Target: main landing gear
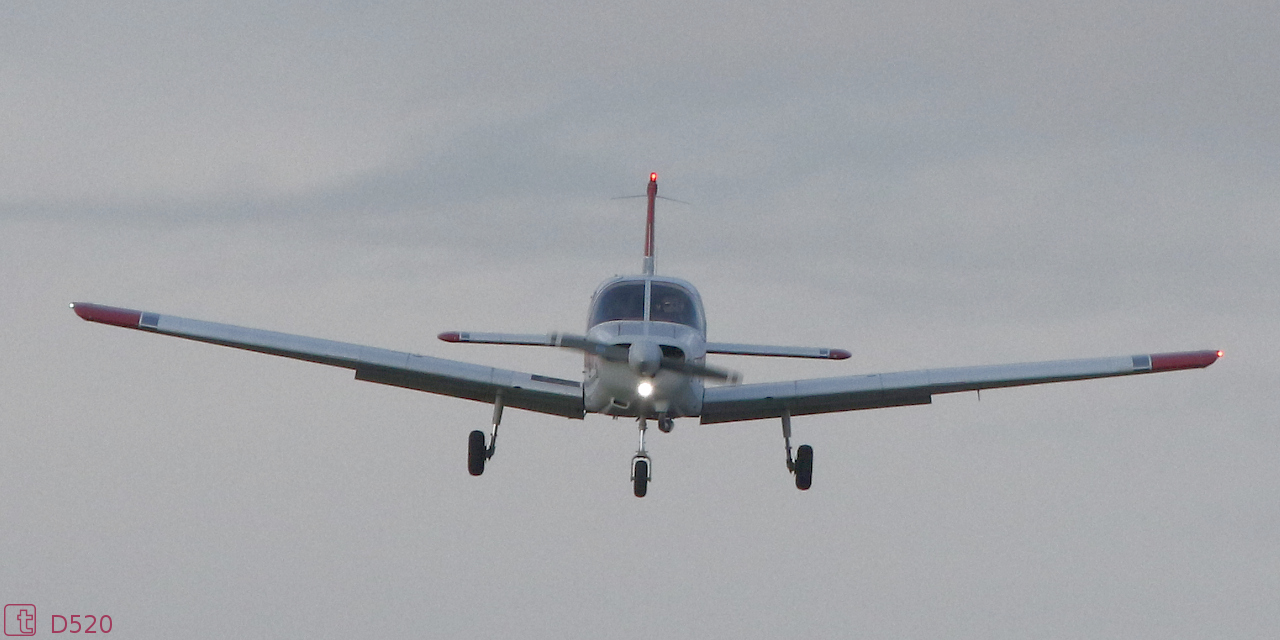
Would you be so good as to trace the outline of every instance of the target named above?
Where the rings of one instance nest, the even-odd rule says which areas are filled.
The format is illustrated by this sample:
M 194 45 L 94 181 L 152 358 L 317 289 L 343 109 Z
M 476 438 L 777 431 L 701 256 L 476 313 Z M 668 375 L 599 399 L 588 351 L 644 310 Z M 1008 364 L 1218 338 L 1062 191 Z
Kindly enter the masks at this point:
M 491 432 L 487 447 L 484 432 L 480 430 L 473 430 L 469 436 L 468 463 L 468 470 L 471 475 L 478 476 L 483 473 L 486 461 L 493 456 L 496 448 L 496 442 L 497 430 L 501 420 L 504 406 L 502 397 L 499 392 L 495 400 Z
M 496 447 L 497 429 L 500 424 L 504 405 L 500 393 L 495 400 L 491 431 L 486 443 L 485 433 L 479 429 L 469 433 L 468 454 L 468 470 L 471 475 L 478 476 L 484 472 L 485 464 L 494 454 Z M 794 458 L 791 443 L 791 415 L 787 410 L 781 416 L 786 456 L 786 467 L 794 476 L 797 490 L 808 490 L 812 485 L 813 449 L 810 445 L 800 445 L 795 451 Z M 639 417 L 638 422 L 638 448 L 631 462 L 631 478 L 635 497 L 645 497 L 651 477 L 651 462 L 645 444 L 645 436 L 648 426 L 646 417 Z M 675 422 L 665 414 L 659 414 L 657 418 L 659 429 L 664 432 L 670 432 Z
M 808 490 L 812 484 L 813 450 L 810 445 L 802 445 L 797 448 L 795 458 L 793 459 L 790 439 L 791 435 L 791 417 L 789 411 L 785 411 L 781 417 L 784 440 L 787 457 L 786 463 L 788 470 L 794 474 L 797 490 Z

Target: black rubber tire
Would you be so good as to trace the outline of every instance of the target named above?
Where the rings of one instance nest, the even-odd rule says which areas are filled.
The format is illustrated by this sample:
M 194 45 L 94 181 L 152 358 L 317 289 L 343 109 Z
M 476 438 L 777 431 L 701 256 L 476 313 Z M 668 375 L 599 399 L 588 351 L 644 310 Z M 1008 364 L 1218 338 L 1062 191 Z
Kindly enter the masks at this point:
M 480 430 L 475 430 L 470 433 L 469 439 L 468 462 L 468 471 L 473 476 L 479 476 L 483 473 L 487 456 L 487 449 L 484 432 Z
M 643 460 L 639 460 L 634 463 L 633 468 L 634 478 L 633 482 L 634 486 L 634 495 L 637 497 L 644 497 L 647 493 L 647 486 L 649 475 L 648 461 Z
M 808 490 L 812 482 L 813 456 L 813 450 L 811 446 L 807 445 L 801 445 L 797 450 L 795 462 L 795 477 L 796 487 L 800 490 Z

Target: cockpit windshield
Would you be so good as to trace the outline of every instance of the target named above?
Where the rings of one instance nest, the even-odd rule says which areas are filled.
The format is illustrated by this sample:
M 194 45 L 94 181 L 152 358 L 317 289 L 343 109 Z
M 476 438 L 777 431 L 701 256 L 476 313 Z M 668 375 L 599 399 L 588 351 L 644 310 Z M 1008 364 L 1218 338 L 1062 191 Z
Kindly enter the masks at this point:
M 622 320 L 630 320 L 639 321 L 644 319 L 644 304 L 645 284 L 641 282 L 624 282 L 612 286 L 602 292 L 598 297 L 591 317 L 590 326 L 594 326 L 603 322 Z
M 654 282 L 652 285 L 651 296 L 650 319 L 654 321 L 675 323 L 697 327 L 697 311 L 687 292 L 680 288 L 670 285 Z
M 645 282 L 626 281 L 612 285 L 598 295 L 590 320 L 590 327 L 604 322 L 621 320 L 638 321 L 644 320 Z M 651 287 L 649 317 L 651 321 L 677 323 L 699 329 L 699 313 L 695 302 L 687 291 L 675 285 L 659 282 L 652 282 Z

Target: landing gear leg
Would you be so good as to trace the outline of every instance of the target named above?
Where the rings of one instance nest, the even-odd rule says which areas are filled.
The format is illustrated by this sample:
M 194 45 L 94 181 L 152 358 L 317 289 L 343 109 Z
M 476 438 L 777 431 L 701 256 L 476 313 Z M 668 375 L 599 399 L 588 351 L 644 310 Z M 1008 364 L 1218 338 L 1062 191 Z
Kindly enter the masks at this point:
M 468 470 L 471 475 L 478 476 L 483 473 L 486 461 L 495 454 L 497 430 L 501 421 L 504 405 L 502 395 L 498 393 L 495 400 L 492 424 L 488 445 L 485 444 L 485 434 L 479 430 L 471 431 L 469 438 L 468 463 Z
M 637 452 L 632 461 L 632 469 L 631 478 L 633 483 L 634 495 L 638 497 L 644 497 L 647 493 L 647 484 L 651 478 L 650 471 L 650 461 L 645 446 L 645 432 L 647 428 L 646 418 L 640 417 L 638 421 L 639 427 L 639 444 Z
M 784 410 L 781 419 L 787 458 L 786 462 L 788 470 L 794 474 L 796 486 L 799 490 L 809 490 L 812 481 L 813 451 L 811 445 L 802 445 L 798 447 L 795 458 L 792 457 L 791 439 L 791 417 L 789 411 Z

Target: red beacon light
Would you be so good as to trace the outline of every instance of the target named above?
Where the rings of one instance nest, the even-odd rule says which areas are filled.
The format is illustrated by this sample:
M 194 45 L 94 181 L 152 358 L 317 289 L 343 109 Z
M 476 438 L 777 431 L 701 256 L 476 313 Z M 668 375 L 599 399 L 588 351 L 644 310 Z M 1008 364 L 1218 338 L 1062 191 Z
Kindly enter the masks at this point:
M 656 182 L 658 175 L 656 172 L 650 174 L 650 178 L 651 182 Z

